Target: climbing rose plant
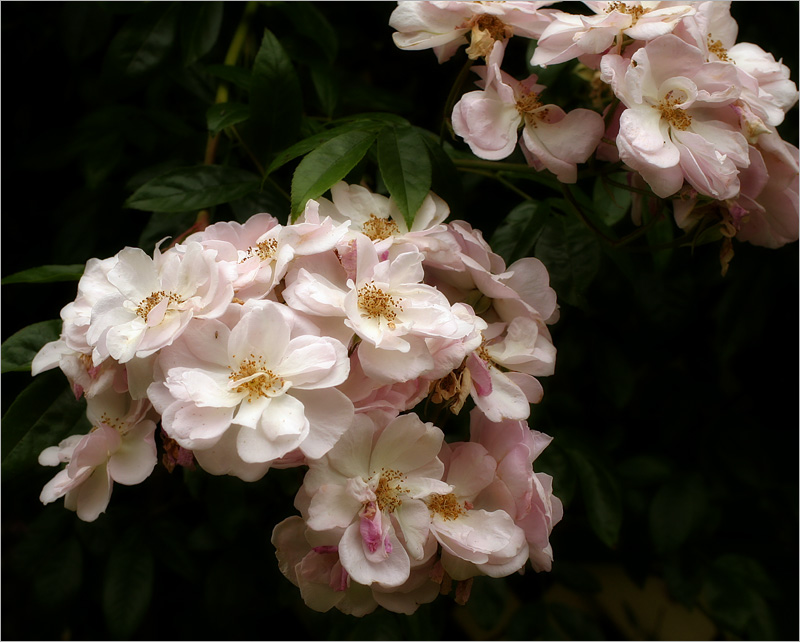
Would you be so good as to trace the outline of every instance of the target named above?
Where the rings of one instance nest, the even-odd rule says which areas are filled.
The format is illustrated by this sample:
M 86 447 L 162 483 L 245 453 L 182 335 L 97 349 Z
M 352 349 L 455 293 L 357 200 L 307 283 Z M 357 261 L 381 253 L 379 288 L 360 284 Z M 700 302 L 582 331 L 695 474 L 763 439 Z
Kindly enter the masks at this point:
M 567 14 L 552 2 L 399 2 L 389 17 L 395 46 L 408 51 L 432 49 L 439 64 L 461 55 L 464 65 L 444 108 L 451 136 L 438 137 L 393 114 L 358 114 L 299 136 L 297 87 L 289 72 L 281 71 L 285 104 L 298 112 L 268 133 L 266 149 L 248 149 L 260 174 L 214 162 L 220 135 L 240 138 L 240 123 L 278 114 L 279 103 L 253 90 L 249 110 L 229 100 L 231 74 L 224 75 L 208 117 L 210 133 L 205 164 L 152 177 L 129 196 L 128 207 L 149 211 L 200 211 L 193 226 L 181 234 L 160 239 L 151 253 L 127 246 L 110 258 L 90 258 L 81 273 L 75 299 L 62 309 L 59 337 L 39 345 L 29 364 L 33 375 L 60 368 L 77 399 L 85 400 L 89 429 L 44 448 L 37 462 L 60 469 L 40 493 L 43 504 L 59 501 L 89 523 L 110 509 L 114 486 L 143 484 L 157 467 L 194 469 L 255 483 L 274 469 L 296 468 L 305 472 L 293 502 L 298 513 L 277 518 L 271 538 L 280 570 L 311 609 L 364 616 L 378 607 L 409 615 L 455 585 L 455 601 L 466 604 L 474 577 L 550 571 L 557 555 L 548 539 L 565 514 L 551 477 L 536 464 L 552 438 L 536 430 L 530 408 L 545 396 L 542 379 L 556 373 L 556 349 L 550 329 L 560 316 L 558 283 L 562 277 L 528 252 L 511 260 L 520 219 L 501 225 L 490 243 L 469 222 L 452 217 L 442 170 L 488 172 L 526 199 L 528 226 L 546 215 L 569 216 L 617 247 L 635 242 L 657 226 L 679 229 L 675 247 L 716 244 L 723 275 L 731 265 L 736 240 L 775 249 L 798 239 L 798 149 L 776 131 L 799 97 L 786 66 L 753 43 L 736 43 L 737 27 L 726 2 L 630 2 L 585 2 L 586 14 Z M 251 211 L 235 220 L 215 219 L 212 209 L 238 197 L 225 184 L 254 192 L 292 166 L 288 213 Z M 570 64 L 586 87 L 582 106 L 567 105 L 543 79 L 551 66 Z M 588 176 L 623 201 L 626 219 L 609 220 L 577 188 Z M 267 30 L 254 60 L 252 82 L 269 77 L 271 63 L 289 61 L 278 40 Z M 537 203 L 513 183 L 520 176 L 554 190 L 559 195 Z M 527 75 L 509 73 L 509 57 L 520 40 L 527 42 Z M 225 60 L 234 69 L 242 42 L 235 39 Z M 239 27 L 245 30 L 255 9 L 251 2 Z M 620 224 L 634 227 L 622 237 L 614 229 Z

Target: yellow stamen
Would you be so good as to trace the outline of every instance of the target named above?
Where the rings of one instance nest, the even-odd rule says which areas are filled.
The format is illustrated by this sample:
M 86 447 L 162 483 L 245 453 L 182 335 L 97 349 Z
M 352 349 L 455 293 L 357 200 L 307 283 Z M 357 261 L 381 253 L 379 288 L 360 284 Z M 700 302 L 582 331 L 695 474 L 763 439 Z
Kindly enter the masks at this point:
M 646 9 L 639 5 L 627 6 L 625 2 L 611 2 L 606 9 L 606 13 L 610 13 L 615 10 L 620 13 L 630 15 L 632 19 L 632 23 L 631 26 L 635 25 L 641 16 L 650 11 L 650 9 Z
M 277 250 L 278 244 L 277 239 L 268 239 L 258 243 L 257 245 L 249 247 L 246 252 L 244 257 L 240 260 L 240 264 L 253 256 L 258 256 L 261 261 L 265 261 L 273 258 Z
M 392 219 L 380 218 L 371 213 L 369 219 L 362 226 L 362 232 L 373 241 L 380 241 L 399 233 L 400 231 L 397 225 Z
M 687 114 L 686 111 L 676 106 L 680 101 L 676 98 L 672 97 L 672 91 L 670 91 L 662 101 L 657 105 L 652 106 L 660 111 L 662 119 L 666 120 L 671 126 L 681 130 L 686 130 L 691 125 L 692 119 L 691 115 Z
M 399 471 L 392 469 L 387 470 L 382 468 L 377 487 L 375 489 L 376 501 L 379 509 L 390 513 L 397 509 L 402 503 L 402 498 L 399 496 L 408 492 L 407 488 L 402 483 L 406 481 L 407 477 Z
M 426 502 L 432 515 L 438 514 L 446 521 L 452 520 L 458 518 L 466 513 L 466 505 L 461 504 L 453 493 L 444 495 L 438 494 L 433 494 L 428 497 Z
M 709 32 L 707 35 L 707 44 L 709 52 L 715 54 L 720 61 L 727 62 L 734 62 L 729 58 L 727 50 L 722 44 L 720 40 L 712 40 L 712 36 Z
M 382 318 L 386 320 L 389 329 L 395 330 L 395 322 L 397 318 L 397 311 L 403 309 L 399 301 L 379 288 L 373 282 L 358 288 L 358 306 L 364 313 L 361 317 L 377 319 Z
M 252 378 L 237 385 L 234 389 L 237 393 L 248 393 L 248 403 L 252 397 L 267 397 L 274 396 L 284 388 L 285 380 L 266 367 L 264 359 L 251 353 L 248 358 L 242 361 L 238 370 L 229 374 L 229 378 L 232 383 L 236 383 L 248 377 Z
M 162 291 L 154 292 L 140 302 L 136 310 L 137 315 L 146 321 L 149 313 L 156 306 L 165 298 L 169 299 L 170 304 L 179 304 L 184 302 L 176 293 Z

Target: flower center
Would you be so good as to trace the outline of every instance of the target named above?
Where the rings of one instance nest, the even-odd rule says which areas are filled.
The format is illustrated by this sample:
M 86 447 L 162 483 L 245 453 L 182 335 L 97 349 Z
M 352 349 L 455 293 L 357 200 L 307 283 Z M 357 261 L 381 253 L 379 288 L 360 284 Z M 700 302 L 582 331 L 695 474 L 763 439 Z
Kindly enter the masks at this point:
M 363 233 L 373 241 L 380 241 L 399 233 L 399 229 L 396 223 L 392 220 L 385 218 L 380 218 L 370 213 L 370 218 L 362 226 Z
M 691 125 L 692 119 L 691 115 L 687 114 L 684 110 L 676 105 L 681 102 L 678 98 L 673 98 L 673 92 L 670 90 L 661 102 L 653 107 L 659 110 L 661 114 L 661 118 L 665 120 L 672 126 L 681 130 L 686 130 Z
M 546 118 L 550 110 L 543 107 L 538 94 L 534 92 L 529 92 L 516 100 L 516 108 L 519 114 L 525 119 L 526 123 L 537 128 L 537 120 L 542 120 Z
M 248 394 L 248 403 L 251 397 L 274 397 L 281 393 L 286 387 L 285 380 L 266 367 L 264 359 L 251 353 L 248 358 L 242 361 L 238 370 L 229 374 L 230 384 L 237 393 Z
M 139 303 L 136 309 L 136 314 L 146 321 L 150 311 L 164 299 L 166 298 L 169 300 L 169 304 L 174 304 L 176 305 L 184 302 L 178 295 L 172 292 L 166 292 L 162 290 L 162 291 L 153 292 Z
M 397 470 L 391 469 L 387 470 L 382 468 L 380 477 L 377 486 L 374 490 L 376 500 L 379 510 L 390 513 L 397 509 L 402 503 L 401 495 L 408 492 L 403 483 L 408 477 Z
M 632 19 L 631 26 L 635 25 L 641 16 L 650 11 L 650 9 L 646 9 L 639 5 L 627 6 L 625 2 L 610 2 L 606 9 L 606 14 L 616 10 L 620 13 L 630 15 Z
M 394 330 L 398 310 L 402 310 L 399 300 L 380 289 L 374 283 L 370 283 L 363 286 L 358 289 L 358 306 L 363 312 L 362 317 L 369 318 L 378 319 L 382 318 L 386 320 L 389 329 Z
M 277 250 L 278 244 L 277 239 L 269 239 L 260 242 L 256 245 L 248 248 L 243 258 L 238 262 L 242 263 L 253 256 L 258 256 L 261 261 L 265 261 L 273 258 Z
M 709 32 L 707 35 L 707 44 L 709 52 L 715 54 L 720 61 L 727 62 L 732 62 L 728 55 L 727 49 L 722 44 L 720 40 L 712 40 L 712 36 Z
M 444 495 L 438 494 L 432 494 L 426 499 L 426 503 L 432 515 L 440 515 L 443 519 L 447 521 L 455 519 L 465 514 L 467 510 L 466 504 L 461 504 L 453 493 Z
M 480 14 L 471 20 L 467 26 L 472 27 L 470 45 L 466 51 L 469 58 L 474 60 L 480 57 L 487 57 L 491 52 L 495 41 L 500 41 L 511 35 L 511 29 L 496 16 L 487 14 Z
M 495 365 L 493 361 L 487 350 L 486 340 L 483 340 L 480 346 L 476 350 L 477 355 L 489 366 Z
M 506 31 L 507 27 L 505 23 L 496 16 L 489 14 L 479 14 L 474 20 L 472 25 L 473 29 L 477 28 L 479 30 L 487 32 L 489 36 L 491 36 L 493 40 L 503 40 L 506 36 Z

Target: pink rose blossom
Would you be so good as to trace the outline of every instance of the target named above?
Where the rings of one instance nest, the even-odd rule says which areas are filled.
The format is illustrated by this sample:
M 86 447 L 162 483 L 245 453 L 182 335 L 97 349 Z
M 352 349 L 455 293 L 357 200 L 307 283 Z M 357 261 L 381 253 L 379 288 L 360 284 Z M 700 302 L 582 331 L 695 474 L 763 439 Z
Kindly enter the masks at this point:
M 133 401 L 127 396 L 108 391 L 87 400 L 87 416 L 94 426 L 88 435 L 72 435 L 59 444 L 45 449 L 39 456 L 39 464 L 52 466 L 67 462 L 66 468 L 62 470 L 43 488 L 40 498 L 45 505 L 65 496 L 65 507 L 76 511 L 79 518 L 85 521 L 93 521 L 107 509 L 114 482 L 129 485 L 139 484 L 150 475 L 157 462 L 154 437 L 155 423 L 147 417 L 151 405 L 144 401 Z
M 739 96 L 736 71 L 731 64 L 705 61 L 701 52 L 674 35 L 666 35 L 653 40 L 636 52 L 629 61 L 615 53 L 604 56 L 601 67 L 603 81 L 610 83 L 615 93 L 628 108 L 621 115 L 617 143 L 621 160 L 640 173 L 658 196 L 664 198 L 677 192 L 685 180 L 699 192 L 720 200 L 735 196 L 739 191 L 738 171 L 749 164 L 746 139 L 738 131 L 738 118 L 730 106 Z
M 147 357 L 173 342 L 182 333 L 193 318 L 216 318 L 225 311 L 233 296 L 232 281 L 236 274 L 228 264 L 216 262 L 216 251 L 204 249 L 199 243 L 194 242 L 181 246 L 175 246 L 162 254 L 157 248 L 152 259 L 139 248 L 125 248 L 117 256 L 117 260 L 106 276 L 111 292 L 100 296 L 92 308 L 90 325 L 86 335 L 87 341 L 94 348 L 92 360 L 97 363 L 109 356 L 123 364 L 136 357 Z
M 216 472 L 242 473 L 246 477 L 266 472 L 265 464 L 280 458 L 298 447 L 310 457 L 318 457 L 327 452 L 350 424 L 353 414 L 352 403 L 334 387 L 346 379 L 350 367 L 345 347 L 335 339 L 319 336 L 316 328 L 285 305 L 267 301 L 250 301 L 241 308 L 241 317 L 231 330 L 219 320 L 198 321 L 190 326 L 179 342 L 161 352 L 158 366 L 161 376 L 148 388 L 148 395 L 161 415 L 165 431 L 182 446 L 194 450 L 201 467 L 207 463 Z
M 434 0 L 429 2 L 417 2 L 401 1 L 390 17 L 389 25 L 397 31 L 392 35 L 395 43 L 400 49 L 417 50 L 432 48 L 440 63 L 449 59 L 459 47 L 469 42 L 467 53 L 472 60 L 489 54 L 495 42 L 503 42 L 513 35 L 529 38 L 538 38 L 550 20 L 549 11 L 538 11 L 552 1 L 516 1 L 497 3 Z
M 332 531 L 341 534 L 337 546 L 342 565 L 354 581 L 367 586 L 377 582 L 385 587 L 399 587 L 408 580 L 412 562 L 426 560 L 426 543 L 429 538 L 430 515 L 425 499 L 433 493 L 448 493 L 451 487 L 441 481 L 443 466 L 437 457 L 443 438 L 442 432 L 432 424 L 423 424 L 415 414 L 400 415 L 377 433 L 371 418 L 358 414 L 353 426 L 329 452 L 319 460 L 309 462 L 309 470 L 304 481 L 302 494 L 309 496 L 307 525 L 314 531 Z
M 604 129 L 602 117 L 598 113 L 585 109 L 576 109 L 567 113 L 554 104 L 543 104 L 538 98 L 545 87 L 536 84 L 536 74 L 520 82 L 500 70 L 503 56 L 503 43 L 496 43 L 485 67 L 474 69 L 482 76 L 482 90 L 466 93 L 454 107 L 452 117 L 454 132 L 465 140 L 475 155 L 490 160 L 500 160 L 510 155 L 516 147 L 519 127 L 523 126 L 522 137 L 523 149 L 530 164 L 538 170 L 549 169 L 562 183 L 574 183 L 577 179 L 577 163 L 585 162 L 600 142 Z
M 544 67 L 548 65 L 562 63 L 577 57 L 584 57 L 588 54 L 604 54 L 616 43 L 618 47 L 623 36 L 642 41 L 647 41 L 671 32 L 681 20 L 695 13 L 694 2 L 641 2 L 637 0 L 627 0 L 623 2 L 588 1 L 584 2 L 596 15 L 592 16 L 574 15 L 559 11 L 552 12 L 550 24 L 546 27 L 538 41 L 530 64 Z
M 552 494 L 552 478 L 547 474 L 533 472 L 533 462 L 552 440 L 548 435 L 532 430 L 522 421 L 491 422 L 478 410 L 471 412 L 470 435 L 471 441 L 482 445 L 497 463 L 495 479 L 475 498 L 475 506 L 501 508 L 514 518 L 515 523 L 523 529 L 528 543 L 531 564 L 535 571 L 550 571 L 554 553 L 548 540 L 553 528 L 562 518 L 563 510 L 560 500 Z

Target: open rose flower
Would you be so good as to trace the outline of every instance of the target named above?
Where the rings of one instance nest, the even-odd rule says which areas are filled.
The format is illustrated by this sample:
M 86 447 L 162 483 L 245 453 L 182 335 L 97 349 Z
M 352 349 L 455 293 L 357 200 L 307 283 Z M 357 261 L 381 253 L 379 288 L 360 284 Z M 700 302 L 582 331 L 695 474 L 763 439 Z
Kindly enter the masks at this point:
M 225 312 L 233 296 L 232 281 L 235 277 L 235 270 L 225 263 L 216 261 L 216 251 L 204 249 L 199 243 L 193 242 L 171 248 L 163 253 L 157 248 L 152 258 L 139 248 L 125 248 L 117 256 L 117 261 L 106 274 L 107 284 L 103 284 L 104 291 L 92 308 L 90 324 L 86 336 L 87 341 L 93 348 L 93 361 L 97 364 L 109 356 L 123 364 L 136 357 L 147 357 L 173 342 L 186 328 L 192 319 L 215 318 Z
M 597 146 L 604 131 L 603 119 L 598 113 L 585 109 L 576 109 L 567 113 L 554 104 L 543 104 L 539 97 L 545 86 L 536 84 L 537 76 L 533 74 L 523 81 L 518 81 L 500 69 L 504 52 L 502 43 L 496 43 L 485 67 L 474 69 L 482 77 L 482 90 L 466 93 L 453 108 L 452 120 L 454 132 L 465 140 L 475 155 L 490 160 L 500 160 L 510 155 L 516 147 L 519 137 L 518 130 L 522 126 L 522 145 L 529 163 L 538 170 L 545 168 L 554 173 L 562 183 L 574 183 L 577 179 L 577 163 L 585 162 Z
M 64 496 L 66 508 L 76 511 L 79 518 L 85 521 L 95 521 L 107 508 L 115 481 L 124 485 L 138 485 L 151 474 L 157 462 L 154 434 L 156 425 L 148 415 L 151 407 L 147 401 L 134 401 L 127 395 L 107 391 L 88 399 L 87 416 L 93 425 L 92 431 L 85 435 L 72 435 L 59 444 L 45 449 L 39 456 L 39 464 L 53 466 L 66 462 L 67 466 L 56 475 L 42 490 L 40 500 L 46 504 Z
M 299 587 L 304 603 L 316 611 L 325 612 L 334 607 L 344 613 L 359 617 L 374 611 L 379 605 L 390 611 L 409 615 L 414 613 L 420 605 L 433 601 L 439 595 L 439 585 L 430 578 L 430 572 L 436 558 L 432 556 L 421 563 L 413 563 L 407 580 L 401 586 L 385 587 L 376 582 L 367 587 L 354 581 L 343 567 L 338 554 L 338 546 L 321 544 L 318 534 L 309 531 L 302 517 L 294 516 L 279 523 L 273 531 L 272 539 L 281 572 L 294 584 Z M 312 546 L 306 537 L 307 532 L 316 543 Z
M 596 14 L 588 16 L 557 11 L 551 13 L 551 19 L 538 41 L 530 64 L 544 67 L 564 62 L 579 57 L 588 64 L 594 62 L 586 56 L 606 53 L 616 42 L 621 44 L 621 37 L 626 36 L 637 41 L 648 41 L 673 31 L 684 17 L 694 15 L 696 3 L 627 0 L 623 2 L 591 1 L 583 2 Z
M 202 466 L 207 459 L 213 472 L 237 472 L 241 464 L 255 464 L 262 476 L 272 462 L 299 448 L 309 457 L 321 457 L 350 425 L 353 415 L 353 404 L 334 387 L 346 379 L 349 369 L 346 348 L 334 338 L 318 336 L 318 330 L 285 305 L 269 301 L 252 301 L 243 306 L 241 317 L 232 329 L 216 319 L 192 324 L 180 341 L 162 351 L 159 357 L 159 378 L 148 390 L 148 395 L 161 415 L 165 432 L 183 447 L 194 450 Z M 253 477 L 253 468 L 245 466 L 243 476 Z
M 350 279 L 345 268 L 331 257 L 317 262 L 309 262 L 290 277 L 283 295 L 288 305 L 305 314 L 341 318 L 345 326 L 361 339 L 358 348 L 360 363 L 366 374 L 381 383 L 411 380 L 433 370 L 437 366 L 426 342 L 427 338 L 459 339 L 470 335 L 474 328 L 469 319 L 455 313 L 445 296 L 435 288 L 424 283 L 423 255 L 412 245 L 400 246 L 395 255 L 382 261 L 373 242 L 362 234 L 354 240 L 355 266 Z
M 738 170 L 749 165 L 748 142 L 740 132 L 737 113 L 729 106 L 739 98 L 737 73 L 733 65 L 719 62 L 706 62 L 701 51 L 673 35 L 665 35 L 652 41 L 634 53 L 630 61 L 614 53 L 604 56 L 601 65 L 603 81 L 610 83 L 615 93 L 628 108 L 620 116 L 619 133 L 616 140 L 621 159 L 644 178 L 658 196 L 664 198 L 676 193 L 686 180 L 698 192 L 720 200 L 734 197 L 739 191 Z
M 339 537 L 337 547 L 342 567 L 354 581 L 366 585 L 376 582 L 386 587 L 398 587 L 408 581 L 413 559 L 420 563 L 425 559 L 431 518 L 426 499 L 433 494 L 447 494 L 452 488 L 440 480 L 445 467 L 437 457 L 444 435 L 440 429 L 429 423 L 424 423 L 414 414 L 400 415 L 379 432 L 369 416 L 358 414 L 353 426 L 325 456 L 309 463 L 309 470 L 304 481 L 302 492 L 309 497 L 307 526 L 314 531 L 331 531 Z
M 503 42 L 513 35 L 537 39 L 550 20 L 550 12 L 538 10 L 552 3 L 552 1 L 507 2 L 497 3 L 434 0 L 429 2 L 400 1 L 390 17 L 389 25 L 397 31 L 392 35 L 395 43 L 400 49 L 415 50 L 433 48 L 439 62 L 447 61 L 461 45 L 469 43 L 467 55 L 472 59 L 488 55 L 496 41 Z

